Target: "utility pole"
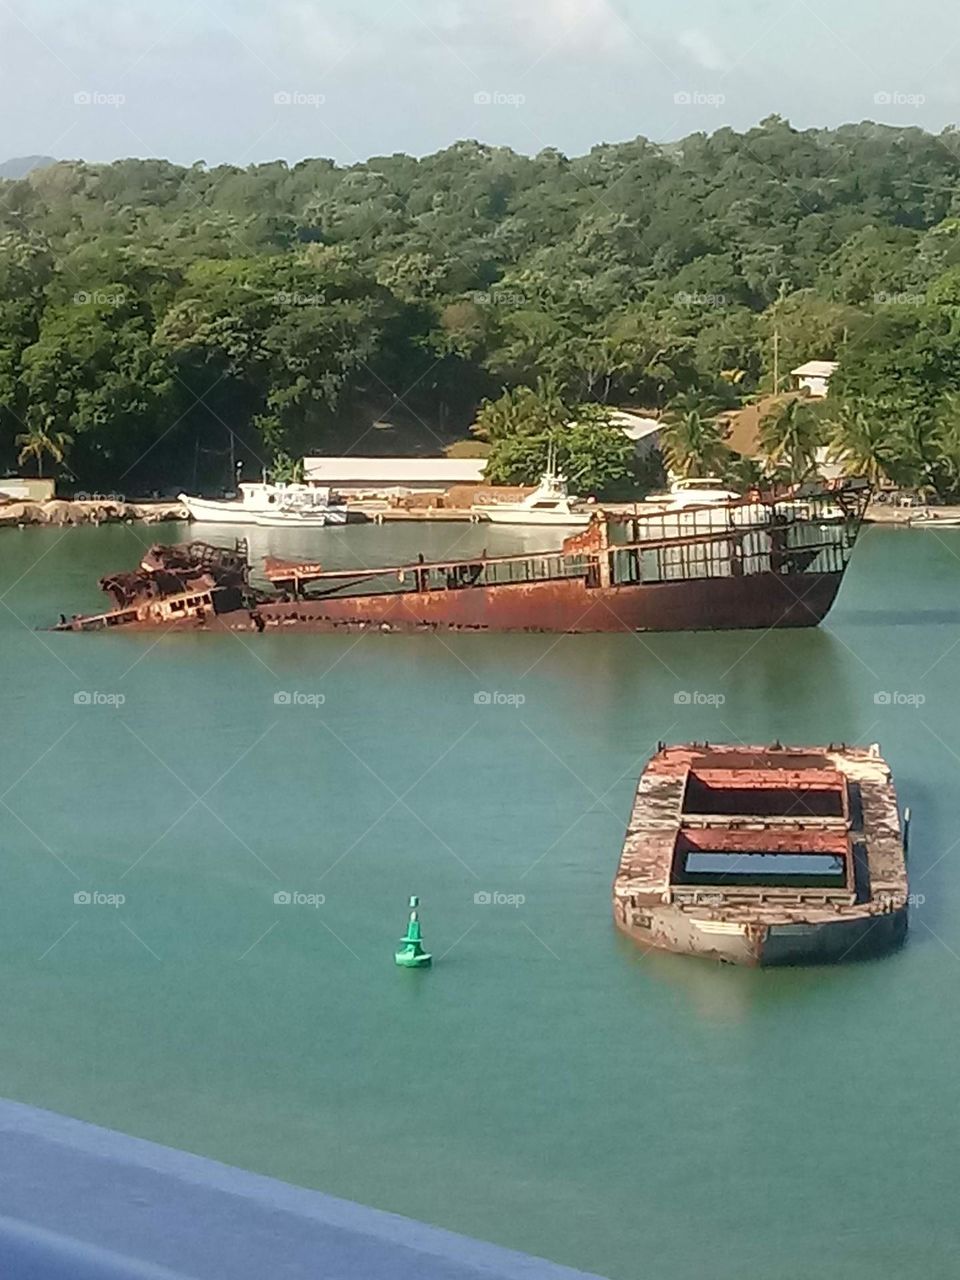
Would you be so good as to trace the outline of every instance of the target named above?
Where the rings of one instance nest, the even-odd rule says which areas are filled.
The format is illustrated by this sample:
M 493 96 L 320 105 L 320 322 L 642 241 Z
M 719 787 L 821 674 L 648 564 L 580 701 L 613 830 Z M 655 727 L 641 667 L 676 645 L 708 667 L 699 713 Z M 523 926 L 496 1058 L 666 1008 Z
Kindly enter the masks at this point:
M 773 387 L 774 395 L 778 395 L 780 384 L 779 361 L 780 336 L 779 327 L 775 327 L 773 338 L 774 349 L 773 362 Z
M 774 305 L 774 329 L 773 340 L 774 344 L 773 371 L 773 390 L 775 395 L 779 395 L 780 387 L 780 343 L 779 310 L 787 294 L 788 284 L 787 280 L 781 280 L 776 301 Z

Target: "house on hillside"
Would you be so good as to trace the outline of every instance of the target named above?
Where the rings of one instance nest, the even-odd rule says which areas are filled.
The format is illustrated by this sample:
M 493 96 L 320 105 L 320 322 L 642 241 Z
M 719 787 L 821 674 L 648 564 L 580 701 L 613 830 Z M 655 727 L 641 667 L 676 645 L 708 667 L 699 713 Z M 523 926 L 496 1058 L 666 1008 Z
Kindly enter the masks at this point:
M 330 488 L 349 496 L 389 497 L 421 493 L 442 493 L 457 485 L 478 485 L 482 482 L 486 465 L 485 458 L 412 457 L 362 457 L 348 455 L 306 457 L 302 460 L 305 484 Z
M 806 391 L 812 398 L 824 398 L 828 395 L 830 381 L 839 366 L 837 361 L 811 360 L 793 370 L 791 375 L 795 380 L 795 390 Z
M 610 415 L 611 424 L 620 428 L 627 437 L 633 442 L 638 456 L 648 453 L 659 446 L 659 433 L 662 425 L 659 419 L 626 410 L 614 410 Z

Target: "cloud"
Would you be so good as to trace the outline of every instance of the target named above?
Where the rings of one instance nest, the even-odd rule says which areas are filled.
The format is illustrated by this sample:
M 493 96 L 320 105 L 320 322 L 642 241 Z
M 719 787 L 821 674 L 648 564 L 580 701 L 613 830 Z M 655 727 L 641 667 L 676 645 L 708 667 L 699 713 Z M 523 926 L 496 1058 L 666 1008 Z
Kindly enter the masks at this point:
M 716 72 L 726 70 L 730 65 L 730 60 L 711 35 L 700 28 L 694 28 L 680 33 L 678 40 L 680 47 L 703 69 Z
M 511 47 L 525 57 L 570 45 L 578 51 L 609 53 L 624 45 L 625 30 L 609 0 L 530 0 L 518 4 L 516 0 L 484 0 L 483 4 L 468 5 L 462 0 L 433 0 L 425 8 L 423 21 L 446 40 L 467 52 L 471 47 L 478 52 L 493 47 L 502 50 Z

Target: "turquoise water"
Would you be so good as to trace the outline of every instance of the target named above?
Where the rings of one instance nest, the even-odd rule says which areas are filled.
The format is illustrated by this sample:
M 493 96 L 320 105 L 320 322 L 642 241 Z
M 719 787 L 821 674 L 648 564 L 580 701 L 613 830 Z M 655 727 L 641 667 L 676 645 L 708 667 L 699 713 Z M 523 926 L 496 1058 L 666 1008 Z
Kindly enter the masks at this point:
M 625 1280 L 739 1277 L 947 1277 L 956 1275 L 960 984 L 960 833 L 956 819 L 960 752 L 960 534 L 870 530 L 825 628 L 807 632 L 648 636 L 125 636 L 36 634 L 32 628 L 98 605 L 97 576 L 133 564 L 149 529 L 115 528 L 0 532 L 0 857 L 0 974 L 4 990 L 0 1093 Z M 913 814 L 912 889 L 920 895 L 907 948 L 889 959 L 834 969 L 751 972 L 640 952 L 611 928 L 610 887 L 638 772 L 659 739 L 881 743 Z M 402 560 L 418 551 L 507 549 L 509 533 L 461 526 L 269 534 L 278 554 L 319 553 L 332 564 Z M 410 892 L 420 893 L 425 939 L 437 960 L 430 973 L 397 971 L 392 959 Z M 324 896 L 323 905 L 274 903 L 275 893 Z M 124 895 L 124 903 L 74 903 L 74 894 Z

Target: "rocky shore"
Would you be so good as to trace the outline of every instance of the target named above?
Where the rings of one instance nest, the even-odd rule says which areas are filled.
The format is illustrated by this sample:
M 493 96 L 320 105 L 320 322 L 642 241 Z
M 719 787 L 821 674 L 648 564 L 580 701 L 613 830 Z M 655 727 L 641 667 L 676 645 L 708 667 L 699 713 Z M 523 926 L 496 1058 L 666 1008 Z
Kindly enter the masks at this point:
M 55 499 L 45 502 L 13 501 L 0 502 L 0 527 L 13 527 L 22 528 L 29 525 L 61 526 L 139 521 L 154 523 L 165 521 L 179 521 L 188 519 L 188 513 L 182 503 L 175 501 L 153 501 L 129 502 L 112 499 L 92 499 L 66 500 Z

